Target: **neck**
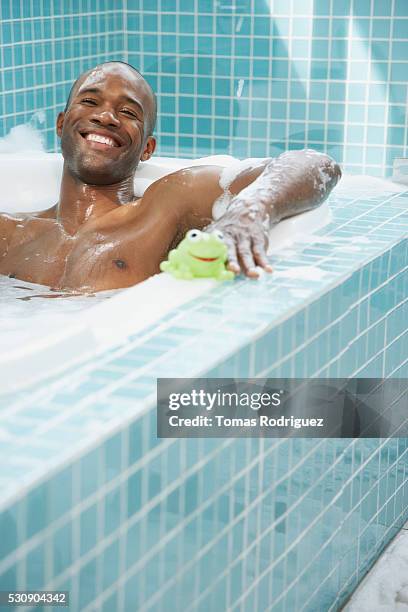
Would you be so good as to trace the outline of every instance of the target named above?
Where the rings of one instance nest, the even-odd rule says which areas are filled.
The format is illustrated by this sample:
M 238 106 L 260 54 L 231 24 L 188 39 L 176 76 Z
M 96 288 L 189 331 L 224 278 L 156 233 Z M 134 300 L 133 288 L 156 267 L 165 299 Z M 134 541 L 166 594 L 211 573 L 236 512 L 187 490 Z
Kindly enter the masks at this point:
M 64 162 L 63 174 L 61 184 L 59 201 L 56 206 L 56 216 L 57 220 L 63 227 L 65 231 L 71 234 L 75 233 L 83 224 L 92 219 L 102 216 L 108 212 L 117 208 L 121 205 L 135 200 L 133 175 L 117 183 L 109 185 L 91 185 L 84 182 L 73 175 Z

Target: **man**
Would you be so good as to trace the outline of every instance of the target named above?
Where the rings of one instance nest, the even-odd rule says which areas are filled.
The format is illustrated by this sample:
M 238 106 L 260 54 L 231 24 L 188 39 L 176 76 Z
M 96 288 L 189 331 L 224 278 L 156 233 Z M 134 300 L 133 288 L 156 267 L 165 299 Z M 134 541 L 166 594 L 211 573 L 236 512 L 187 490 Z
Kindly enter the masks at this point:
M 233 197 L 226 211 L 217 221 L 212 222 L 213 203 L 224 193 L 219 183 L 222 169 L 216 166 L 198 166 L 173 173 L 153 183 L 138 200 L 133 191 L 134 174 L 140 160 L 146 161 L 153 155 L 156 145 L 153 133 L 156 116 L 156 100 L 151 88 L 137 70 L 123 62 L 106 62 L 82 74 L 73 85 L 65 109 L 56 119 L 64 162 L 59 201 L 50 209 L 32 214 L 0 215 L 0 273 L 60 290 L 95 291 L 131 286 L 158 272 L 160 263 L 191 228 L 223 231 L 229 252 L 228 268 L 237 274 L 242 270 L 248 277 L 257 277 L 256 265 L 271 271 L 266 255 L 268 229 L 270 224 L 318 205 L 325 200 L 341 175 L 339 167 L 330 157 L 310 150 L 289 152 L 241 172 L 228 187 Z

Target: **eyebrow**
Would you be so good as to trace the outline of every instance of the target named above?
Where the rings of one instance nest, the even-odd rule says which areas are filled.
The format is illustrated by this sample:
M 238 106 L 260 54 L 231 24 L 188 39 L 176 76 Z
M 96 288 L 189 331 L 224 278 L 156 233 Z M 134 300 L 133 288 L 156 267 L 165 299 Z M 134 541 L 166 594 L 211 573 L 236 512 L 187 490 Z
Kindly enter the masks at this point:
M 100 88 L 92 87 L 87 87 L 89 88 L 81 89 L 79 90 L 76 95 L 78 96 L 87 93 L 92 93 L 101 94 L 102 90 Z M 143 114 L 144 114 L 144 110 L 141 104 L 136 100 L 126 95 L 122 96 L 121 95 L 121 99 L 138 107 L 142 113 Z

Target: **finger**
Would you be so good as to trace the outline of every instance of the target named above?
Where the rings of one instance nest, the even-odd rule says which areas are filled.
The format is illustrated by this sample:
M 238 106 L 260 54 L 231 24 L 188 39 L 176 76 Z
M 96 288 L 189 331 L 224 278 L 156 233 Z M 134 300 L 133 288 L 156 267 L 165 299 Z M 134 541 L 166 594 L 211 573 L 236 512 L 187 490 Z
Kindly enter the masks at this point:
M 271 273 L 273 270 L 272 266 L 268 262 L 266 250 L 259 240 L 255 239 L 253 242 L 252 251 L 254 259 L 257 265 L 263 268 L 267 272 Z
M 258 278 L 259 274 L 256 269 L 255 264 L 251 250 L 250 246 L 250 242 L 248 238 L 242 238 L 238 244 L 238 251 L 240 259 L 246 275 L 252 278 Z
M 228 256 L 227 269 L 237 274 L 239 274 L 241 270 L 238 261 L 237 252 L 235 242 L 231 239 L 224 237 L 225 242 L 227 246 L 228 252 Z

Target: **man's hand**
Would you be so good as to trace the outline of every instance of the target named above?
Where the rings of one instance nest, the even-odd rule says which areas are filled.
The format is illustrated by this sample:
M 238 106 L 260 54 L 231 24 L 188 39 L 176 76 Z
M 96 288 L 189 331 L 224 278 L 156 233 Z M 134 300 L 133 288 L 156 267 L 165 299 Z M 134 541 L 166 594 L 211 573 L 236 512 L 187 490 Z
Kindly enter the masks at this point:
M 275 158 L 264 160 L 239 174 L 228 186 L 229 194 L 235 194 L 222 217 L 205 227 L 205 231 L 220 230 L 224 235 L 228 250 L 228 268 L 236 274 L 242 270 L 247 276 L 255 278 L 259 276 L 256 265 L 268 272 L 273 271 L 267 260 L 268 237 L 270 226 L 286 218 L 312 209 L 320 205 L 329 195 L 341 176 L 341 170 L 337 163 L 328 155 L 309 149 L 288 151 Z M 203 229 L 213 210 L 213 205 L 221 195 L 219 182 L 222 168 L 208 166 L 191 168 L 187 171 L 191 181 L 191 188 L 186 190 L 185 185 L 186 176 L 180 174 L 179 180 L 183 182 L 183 188 L 188 195 L 186 214 L 181 215 L 184 221 L 184 231 L 193 228 Z
M 250 205 L 238 194 L 230 203 L 226 212 L 220 219 L 206 227 L 205 231 L 210 232 L 216 230 L 222 231 L 228 250 L 228 269 L 237 274 L 243 270 L 248 277 L 259 278 L 259 272 L 255 269 L 258 265 L 267 272 L 272 272 L 272 268 L 269 264 L 267 258 L 267 252 L 269 241 L 269 216 L 265 213 L 265 208 L 258 203 Z
M 285 218 L 311 209 L 321 204 L 328 196 L 341 177 L 341 170 L 334 160 L 328 156 L 309 149 L 298 151 L 289 151 L 270 161 L 259 176 L 234 197 L 223 216 L 206 229 L 217 229 L 224 233 L 229 253 L 229 270 L 239 273 L 242 266 L 246 275 L 255 278 L 259 276 L 255 266 L 259 266 L 269 273 L 272 269 L 267 260 L 268 236 L 271 223 L 277 223 Z

